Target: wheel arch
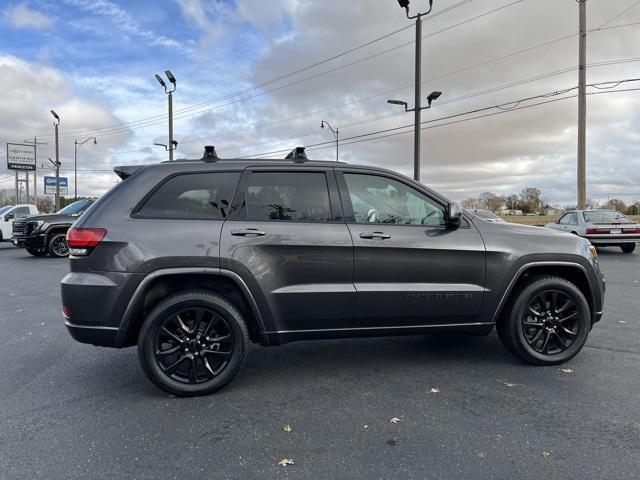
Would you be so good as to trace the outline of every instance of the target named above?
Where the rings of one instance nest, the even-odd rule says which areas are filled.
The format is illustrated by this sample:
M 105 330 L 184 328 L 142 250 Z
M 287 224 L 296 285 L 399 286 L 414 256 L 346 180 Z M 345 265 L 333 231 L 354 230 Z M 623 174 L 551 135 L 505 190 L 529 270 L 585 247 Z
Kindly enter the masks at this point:
M 120 346 L 131 346 L 136 344 L 139 331 L 146 315 L 157 303 L 169 295 L 186 290 L 204 290 L 214 292 L 223 296 L 237 307 L 241 312 L 246 320 L 250 338 L 254 342 L 268 346 L 268 341 L 262 317 L 251 292 L 241 277 L 232 271 L 216 268 L 171 268 L 154 271 L 145 276 L 136 289 L 127 306 L 123 315 L 116 342 Z
M 524 265 L 519 268 L 509 284 L 500 301 L 492 320 L 495 323 L 499 322 L 503 316 L 504 312 L 508 311 L 508 305 L 514 298 L 514 294 L 518 292 L 530 279 L 542 276 L 555 276 L 569 280 L 577 286 L 585 297 L 589 305 L 593 322 L 596 308 L 594 288 L 585 267 L 579 263 L 567 262 L 532 262 Z

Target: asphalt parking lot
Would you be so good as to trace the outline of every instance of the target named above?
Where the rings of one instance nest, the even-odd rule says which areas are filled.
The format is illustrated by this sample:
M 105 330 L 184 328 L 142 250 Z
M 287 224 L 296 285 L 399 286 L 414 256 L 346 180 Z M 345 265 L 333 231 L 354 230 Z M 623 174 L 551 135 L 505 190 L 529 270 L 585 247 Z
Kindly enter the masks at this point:
M 59 281 L 67 271 L 66 259 L 34 258 L 6 243 L 0 245 L 0 359 L 0 479 L 227 479 L 299 478 L 312 479 L 517 479 L 637 479 L 640 461 L 640 254 L 622 255 L 617 248 L 600 251 L 608 288 L 604 320 L 594 328 L 583 352 L 566 366 L 544 368 L 527 366 L 504 351 L 496 337 L 409 337 L 293 343 L 279 348 L 252 348 L 246 367 L 232 384 L 216 395 L 191 399 L 172 398 L 148 383 L 139 366 L 135 349 L 102 349 L 74 342 L 64 329 L 59 300 Z M 294 465 L 280 466 L 282 459 L 293 459 Z

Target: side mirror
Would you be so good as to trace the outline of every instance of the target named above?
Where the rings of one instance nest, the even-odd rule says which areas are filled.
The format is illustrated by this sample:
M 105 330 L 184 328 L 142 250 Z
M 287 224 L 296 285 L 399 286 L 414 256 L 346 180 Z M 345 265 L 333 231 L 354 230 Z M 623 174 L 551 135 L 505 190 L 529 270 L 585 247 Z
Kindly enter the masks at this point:
M 11 220 L 15 218 L 15 214 L 13 212 L 9 212 L 11 213 L 7 213 L 4 217 L 4 220 L 7 221 Z
M 447 216 L 446 220 L 448 228 L 458 228 L 461 223 L 463 212 L 461 206 L 456 202 L 449 202 L 447 209 Z

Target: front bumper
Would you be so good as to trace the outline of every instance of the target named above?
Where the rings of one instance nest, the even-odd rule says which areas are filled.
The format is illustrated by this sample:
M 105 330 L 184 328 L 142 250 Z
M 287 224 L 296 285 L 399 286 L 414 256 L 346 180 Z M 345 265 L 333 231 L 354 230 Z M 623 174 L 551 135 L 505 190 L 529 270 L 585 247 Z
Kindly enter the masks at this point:
M 21 236 L 13 237 L 12 240 L 13 245 L 20 248 L 25 248 L 37 250 L 47 249 L 47 238 L 46 234 L 37 234 L 35 235 L 25 236 Z

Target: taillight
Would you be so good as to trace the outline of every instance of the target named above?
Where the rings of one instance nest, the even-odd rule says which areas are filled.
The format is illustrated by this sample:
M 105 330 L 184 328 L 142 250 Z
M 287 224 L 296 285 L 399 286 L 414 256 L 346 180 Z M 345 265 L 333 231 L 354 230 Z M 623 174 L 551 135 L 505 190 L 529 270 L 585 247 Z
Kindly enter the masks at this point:
M 107 233 L 106 229 L 98 228 L 72 228 L 67 231 L 66 239 L 71 255 L 78 256 L 86 256 L 100 243 Z
M 598 234 L 597 229 L 593 228 L 587 228 L 586 230 L 586 234 L 588 235 L 593 234 Z

